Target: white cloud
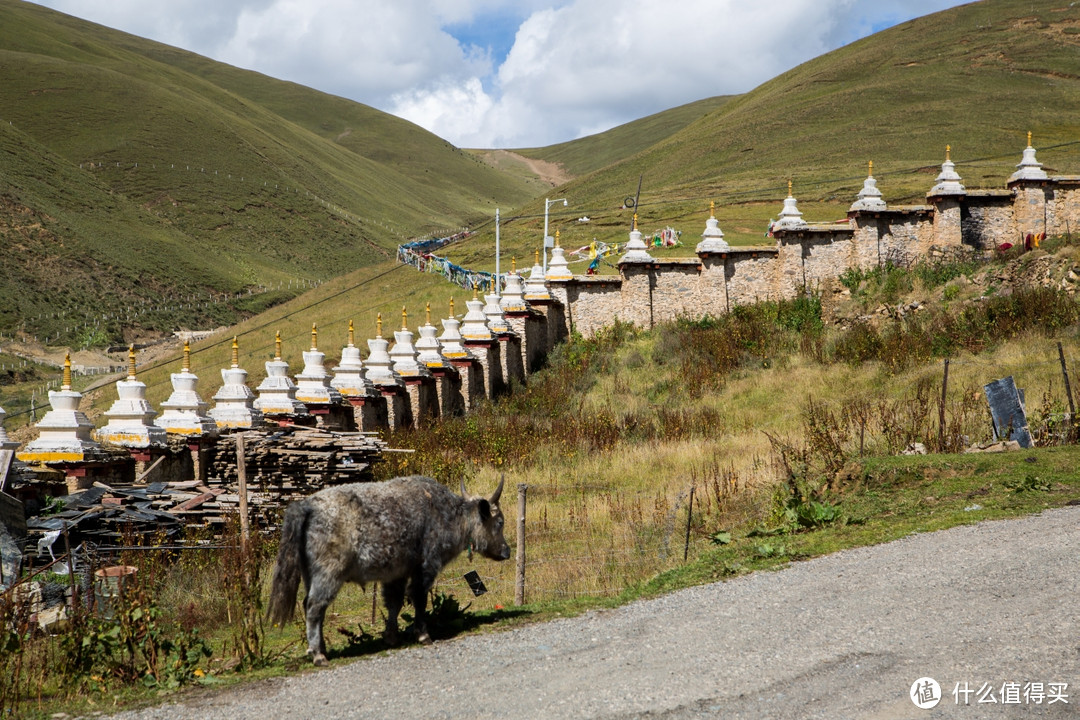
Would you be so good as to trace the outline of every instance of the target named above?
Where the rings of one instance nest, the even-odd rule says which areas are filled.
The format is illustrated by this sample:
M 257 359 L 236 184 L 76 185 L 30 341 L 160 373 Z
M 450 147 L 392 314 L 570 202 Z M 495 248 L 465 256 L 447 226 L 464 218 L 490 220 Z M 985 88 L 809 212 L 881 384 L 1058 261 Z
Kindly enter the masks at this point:
M 958 4 L 958 0 L 620 0 L 181 0 L 147 6 L 146 0 L 39 0 L 50 7 L 227 62 L 343 96 L 398 114 L 463 147 L 505 147 L 547 145 L 592 133 L 671 107 L 715 95 L 745 92 L 785 70 L 884 25 Z M 499 67 L 484 45 L 485 15 L 523 17 L 508 55 Z M 445 28 L 468 26 L 471 40 L 465 47 Z

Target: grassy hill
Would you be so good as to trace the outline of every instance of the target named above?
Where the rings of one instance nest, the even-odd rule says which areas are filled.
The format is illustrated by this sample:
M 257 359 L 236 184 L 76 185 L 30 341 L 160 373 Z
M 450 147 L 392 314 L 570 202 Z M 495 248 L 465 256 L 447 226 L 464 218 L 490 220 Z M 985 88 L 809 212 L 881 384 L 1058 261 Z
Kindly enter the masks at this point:
M 238 69 L 21 2 L 0 2 L 0 94 L 3 171 L 0 181 L 0 243 L 5 252 L 5 282 L 0 287 L 0 332 L 10 334 L 20 320 L 30 333 L 76 344 L 88 322 L 116 340 L 120 327 L 102 321 L 142 300 L 180 306 L 182 297 L 285 284 L 290 280 L 324 280 L 387 257 L 409 236 L 465 225 L 489 213 L 496 205 L 521 203 L 536 191 L 528 182 L 499 172 L 415 125 L 356 103 Z M 133 325 L 157 329 L 235 319 L 244 311 L 234 307 L 217 319 L 189 307 L 166 315 L 142 316 Z M 65 322 L 24 322 L 41 314 L 66 310 Z M 283 299 L 270 293 L 264 305 Z
M 633 196 L 641 177 L 640 225 L 647 233 L 670 224 L 684 232 L 684 254 L 691 252 L 705 224 L 710 200 L 717 202 L 717 216 L 729 242 L 760 245 L 768 221 L 779 213 L 789 177 L 808 221 L 842 219 L 866 176 L 867 162 L 872 160 L 879 186 L 890 204 L 919 203 L 933 184 L 948 145 L 967 187 L 1001 187 L 1019 162 L 1029 129 L 1040 160 L 1050 173 L 1080 174 L 1080 8 L 1050 0 L 999 0 L 973 3 L 904 23 L 813 59 L 740 96 L 733 97 L 645 149 L 624 142 L 604 143 L 601 136 L 520 152 L 585 171 L 589 151 L 611 162 L 552 191 L 571 203 L 553 216 L 568 248 L 592 241 L 626 242 L 632 213 L 621 208 L 625 197 Z M 541 237 L 543 205 L 534 202 L 521 209 L 522 219 L 507 223 L 501 236 L 508 253 L 531 256 Z M 458 252 L 461 260 L 478 263 L 490 256 L 491 237 L 482 237 L 475 252 L 464 246 Z M 587 226 L 575 221 L 583 214 L 593 219 Z M 611 148 L 626 148 L 621 158 Z
M 647 149 L 668 138 L 683 128 L 715 111 L 731 100 L 733 96 L 718 96 L 690 103 L 642 118 L 594 135 L 567 142 L 541 148 L 519 149 L 519 154 L 561 164 L 572 176 L 581 176 L 616 163 Z

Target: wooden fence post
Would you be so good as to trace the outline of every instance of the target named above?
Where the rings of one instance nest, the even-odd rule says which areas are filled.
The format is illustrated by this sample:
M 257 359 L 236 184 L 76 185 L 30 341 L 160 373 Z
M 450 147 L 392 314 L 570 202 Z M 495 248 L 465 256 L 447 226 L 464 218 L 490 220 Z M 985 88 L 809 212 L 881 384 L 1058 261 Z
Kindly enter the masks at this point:
M 527 484 L 517 484 L 518 503 L 516 567 L 515 598 L 515 605 L 523 605 L 525 601 L 525 564 L 526 560 L 525 549 L 525 524 L 527 489 Z
M 242 551 L 246 554 L 249 538 L 249 529 L 248 506 L 245 449 L 243 434 L 236 434 L 236 449 L 238 480 L 238 487 L 240 522 L 241 539 Z
M 942 389 L 939 416 L 939 443 L 938 452 L 945 452 L 946 418 L 946 398 L 948 378 L 949 360 L 947 357 L 944 361 L 944 369 Z
M 684 563 L 687 560 L 692 518 L 692 513 L 695 487 L 692 485 L 690 489 L 688 507 L 687 521 L 684 545 Z
M 1063 375 L 1065 391 L 1067 396 L 1070 412 L 1070 420 L 1075 423 L 1075 410 L 1074 401 L 1071 389 L 1069 376 L 1067 372 L 1066 363 L 1063 351 L 1062 343 L 1060 341 L 1056 344 L 1059 352 L 1059 358 Z

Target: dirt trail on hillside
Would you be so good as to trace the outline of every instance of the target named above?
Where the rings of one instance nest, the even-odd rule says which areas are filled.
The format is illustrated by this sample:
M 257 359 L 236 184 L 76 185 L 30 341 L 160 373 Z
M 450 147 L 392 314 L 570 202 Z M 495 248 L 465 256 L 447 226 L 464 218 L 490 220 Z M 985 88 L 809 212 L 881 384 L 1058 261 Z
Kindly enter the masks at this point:
M 559 164 L 527 157 L 507 150 L 489 150 L 483 151 L 482 156 L 488 163 L 497 168 L 503 168 L 508 164 L 518 164 L 523 165 L 541 181 L 553 187 L 566 183 L 574 177 Z

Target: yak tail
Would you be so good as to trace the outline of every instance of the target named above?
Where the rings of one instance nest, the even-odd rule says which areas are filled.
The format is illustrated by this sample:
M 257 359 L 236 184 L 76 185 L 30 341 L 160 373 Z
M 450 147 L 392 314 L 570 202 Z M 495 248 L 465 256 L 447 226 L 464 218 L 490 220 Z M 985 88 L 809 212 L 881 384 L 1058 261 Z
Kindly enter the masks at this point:
M 309 515 L 311 511 L 310 505 L 305 501 L 291 503 L 285 513 L 281 539 L 272 581 L 268 616 L 272 624 L 283 624 L 292 618 L 303 567 L 302 563 L 306 563 L 306 534 Z

